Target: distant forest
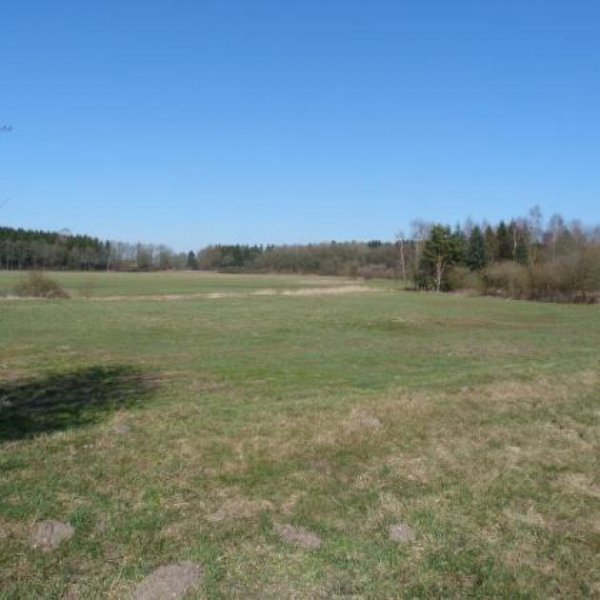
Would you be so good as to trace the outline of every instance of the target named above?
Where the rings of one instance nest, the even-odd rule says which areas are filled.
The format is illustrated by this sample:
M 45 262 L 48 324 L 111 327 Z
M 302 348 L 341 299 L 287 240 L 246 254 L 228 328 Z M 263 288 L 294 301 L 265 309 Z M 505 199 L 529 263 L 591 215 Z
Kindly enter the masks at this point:
M 338 242 L 298 245 L 210 245 L 195 252 L 177 253 L 164 245 L 104 241 L 91 236 L 0 227 L 0 269 L 149 271 L 154 270 L 185 269 L 240 273 L 291 273 L 345 276 L 355 278 L 398 278 L 410 289 L 448 291 L 460 289 L 477 289 L 482 292 L 522 298 L 587 301 L 595 298 L 600 286 L 600 227 L 586 227 L 577 221 L 568 223 L 559 215 L 554 215 L 544 224 L 540 210 L 535 207 L 527 216 L 495 224 L 467 222 L 453 227 L 424 221 L 413 221 L 409 235 L 399 233 L 394 241 Z
M 165 245 L 135 244 L 106 241 L 85 235 L 76 235 L 69 232 L 52 232 L 0 227 L 0 269 L 11 270 L 42 269 L 57 270 L 109 270 L 140 271 L 195 268 L 195 261 L 188 265 L 188 254 L 184 253 L 177 254 Z

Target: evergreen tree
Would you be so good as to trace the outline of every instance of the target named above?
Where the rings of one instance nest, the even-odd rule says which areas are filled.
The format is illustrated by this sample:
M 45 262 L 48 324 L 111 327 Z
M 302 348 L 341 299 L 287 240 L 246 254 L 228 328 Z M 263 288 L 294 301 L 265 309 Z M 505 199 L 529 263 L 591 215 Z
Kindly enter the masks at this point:
M 485 230 L 484 238 L 485 242 L 485 250 L 486 264 L 490 264 L 496 261 L 498 256 L 498 244 L 496 234 L 493 228 L 489 224 Z
M 498 252 L 497 259 L 501 261 L 504 260 L 513 260 L 513 244 L 510 233 L 504 221 L 501 221 L 497 228 L 496 235 L 498 247 Z
M 186 262 L 186 267 L 189 269 L 193 269 L 191 270 L 197 269 L 198 265 L 197 259 L 195 253 L 191 250 L 190 250 L 187 255 Z
M 432 229 L 423 249 L 420 268 L 420 277 L 422 287 L 428 287 L 432 285 L 438 292 L 442 289 L 444 285 L 448 267 L 460 261 L 461 257 L 461 237 L 456 232 L 452 233 L 449 227 L 445 227 L 441 225 L 435 225 Z
M 465 262 L 468 246 L 468 240 L 466 235 L 464 231 L 458 222 L 452 234 L 455 257 L 454 264 L 460 264 Z
M 486 264 L 486 248 L 484 236 L 479 226 L 475 226 L 472 230 L 468 242 L 465 262 L 470 269 L 475 271 L 483 268 Z

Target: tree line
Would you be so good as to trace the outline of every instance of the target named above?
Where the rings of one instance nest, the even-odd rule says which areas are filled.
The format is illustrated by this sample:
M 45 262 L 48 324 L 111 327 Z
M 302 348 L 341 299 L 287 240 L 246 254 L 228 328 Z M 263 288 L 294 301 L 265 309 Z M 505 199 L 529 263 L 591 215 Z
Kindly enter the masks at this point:
M 32 269 L 54 269 L 89 270 L 106 269 L 110 252 L 110 243 L 85 235 L 75 235 L 65 232 L 60 233 L 31 230 L 19 228 L 0 227 L 0 268 L 13 270 Z
M 427 234 L 416 247 L 416 257 L 412 283 L 417 288 L 441 291 L 459 289 L 477 289 L 483 293 L 517 298 L 560 301 L 595 301 L 600 290 L 600 228 L 587 228 L 577 221 L 568 223 L 559 215 L 553 215 L 544 226 L 541 213 L 537 208 L 531 211 L 527 218 L 514 219 L 507 223 L 502 221 L 496 226 L 468 223 L 466 227 L 450 227 L 438 224 L 427 227 Z
M 199 251 L 196 258 L 198 268 L 226 272 L 264 272 L 307 273 L 369 278 L 380 277 L 401 279 L 408 289 L 446 291 L 470 289 L 483 293 L 518 298 L 560 301 L 594 301 L 600 290 L 600 227 L 586 227 L 578 221 L 568 222 L 556 213 L 545 224 L 540 209 L 536 207 L 526 216 L 495 224 L 467 222 L 453 226 L 414 220 L 408 237 L 400 232 L 393 241 L 352 242 L 270 246 L 212 245 Z
M 177 253 L 164 245 L 103 241 L 95 237 L 73 234 L 68 231 L 54 232 L 5 227 L 0 227 L 0 269 L 9 270 L 44 270 L 113 270 L 136 271 L 196 268 L 195 253 Z
M 378 240 L 289 245 L 210 245 L 197 251 L 176 252 L 165 245 L 104 241 L 91 236 L 0 227 L 0 269 L 31 269 L 140 271 L 184 269 L 242 273 L 297 273 L 369 278 L 394 278 L 402 280 L 408 289 L 447 291 L 468 288 L 486 293 L 522 298 L 579 301 L 595 298 L 600 286 L 600 228 L 586 227 L 577 221 L 567 223 L 559 214 L 544 222 L 539 208 L 533 208 L 527 216 L 493 224 L 468 222 L 452 226 L 419 220 L 412 223 L 409 234 L 399 233 L 393 241 Z

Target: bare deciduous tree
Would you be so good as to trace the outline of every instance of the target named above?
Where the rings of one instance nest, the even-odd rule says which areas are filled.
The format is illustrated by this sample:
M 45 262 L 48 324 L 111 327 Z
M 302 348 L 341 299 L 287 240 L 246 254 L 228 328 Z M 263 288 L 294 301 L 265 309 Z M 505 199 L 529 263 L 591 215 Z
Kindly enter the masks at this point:
M 414 262 L 414 273 L 418 272 L 422 249 L 426 239 L 428 238 L 433 225 L 426 221 L 419 219 L 411 221 L 410 223 L 411 229 L 411 236 L 415 243 Z
M 405 238 L 404 232 L 401 229 L 396 235 L 396 245 L 398 249 L 398 260 L 401 274 L 404 284 L 406 284 L 406 269 L 404 248 Z

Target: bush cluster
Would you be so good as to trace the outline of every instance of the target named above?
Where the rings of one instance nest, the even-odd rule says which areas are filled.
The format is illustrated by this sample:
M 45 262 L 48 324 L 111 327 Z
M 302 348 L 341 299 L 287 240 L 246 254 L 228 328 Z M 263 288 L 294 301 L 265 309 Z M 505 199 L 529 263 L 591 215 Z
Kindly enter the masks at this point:
M 25 280 L 24 280 L 16 287 L 15 292 L 18 296 L 25 297 L 29 297 L 53 299 L 61 298 L 62 299 L 69 298 L 69 295 L 58 283 L 38 272 L 30 272 Z
M 509 262 L 503 262 L 489 266 L 481 272 L 480 284 L 482 293 L 489 295 L 499 295 L 510 298 L 561 302 L 575 302 L 592 303 L 598 300 L 600 285 L 600 247 L 584 248 L 546 263 L 525 265 Z

